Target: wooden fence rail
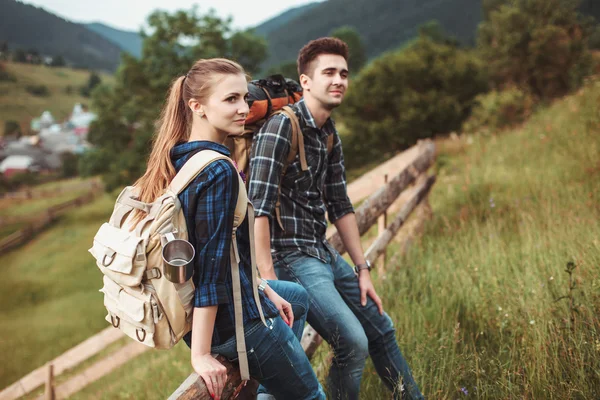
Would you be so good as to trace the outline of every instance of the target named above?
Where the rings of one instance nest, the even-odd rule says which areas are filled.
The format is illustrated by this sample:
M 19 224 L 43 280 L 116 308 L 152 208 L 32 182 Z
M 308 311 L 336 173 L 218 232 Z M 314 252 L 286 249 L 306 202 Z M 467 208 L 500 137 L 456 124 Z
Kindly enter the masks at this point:
M 47 375 L 48 365 L 53 365 L 53 376 L 57 376 L 70 369 L 75 367 L 84 361 L 97 354 L 113 343 L 126 336 L 121 331 L 110 326 L 99 333 L 91 337 L 49 362 L 48 364 L 38 368 L 1 391 L 0 392 L 0 400 L 13 400 L 19 397 L 27 395 L 45 383 Z
M 406 189 L 420 177 L 424 177 L 429 167 L 433 164 L 435 157 L 435 146 L 431 140 L 420 141 L 416 148 L 417 155 L 399 174 L 365 200 L 355 212 L 358 225 L 361 236 L 369 230 L 394 202 L 400 195 Z M 435 181 L 435 175 L 421 180 L 411 191 L 407 199 L 398 212 L 394 219 L 369 248 L 364 255 L 372 264 L 376 263 L 378 258 L 385 252 L 386 248 L 412 212 L 427 196 Z M 197 374 L 192 373 L 169 398 L 169 400 L 186 400 L 190 399 L 207 400 L 211 398 L 202 379 Z M 304 330 L 301 342 L 303 348 L 310 359 L 323 340 L 313 328 L 307 325 Z M 233 365 L 222 358 L 217 357 L 228 369 L 227 389 L 220 398 L 226 400 L 232 398 L 233 390 L 242 382 L 238 373 L 232 373 L 228 371 L 237 371 L 237 366 Z M 237 399 L 255 399 L 257 383 L 252 381 L 240 393 Z M 335 232 L 328 240 L 340 254 L 346 253 L 339 234 Z
M 91 180 L 70 186 L 62 186 L 52 189 L 41 189 L 31 188 L 18 191 L 0 194 L 0 199 L 13 199 L 17 200 L 43 198 L 51 197 L 84 189 L 92 189 L 101 185 L 100 181 L 96 178 Z
M 0 241 L 0 255 L 1 255 L 31 240 L 36 234 L 43 230 L 60 216 L 70 210 L 92 202 L 103 190 L 101 186 L 95 186 L 90 192 L 76 198 L 51 207 L 39 215 L 25 227 L 13 233 Z

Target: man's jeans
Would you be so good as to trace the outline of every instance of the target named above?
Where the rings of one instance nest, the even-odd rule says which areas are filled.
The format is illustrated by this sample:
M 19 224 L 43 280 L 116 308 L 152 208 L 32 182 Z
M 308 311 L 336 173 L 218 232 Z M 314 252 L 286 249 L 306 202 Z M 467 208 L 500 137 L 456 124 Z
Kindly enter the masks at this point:
M 360 303 L 360 290 L 358 284 L 358 279 L 351 266 L 338 254 L 334 257 L 329 256 L 328 264 L 299 252 L 278 253 L 275 260 L 275 271 L 279 279 L 300 283 L 308 291 L 309 301 L 308 322 L 330 345 L 335 353 L 328 379 L 329 396 L 333 399 L 358 399 L 360 384 L 366 359 L 370 355 L 377 371 L 386 386 L 394 392 L 394 397 L 400 399 L 400 379 L 403 383 L 409 399 L 423 399 L 409 367 L 398 346 L 392 321 L 387 314 L 380 315 L 376 304 L 368 297 L 367 304 L 364 308 Z
M 278 399 L 325 399 L 325 395 L 305 354 L 294 331 L 301 335 L 305 322 L 308 300 L 306 291 L 300 286 L 293 283 L 281 281 L 269 281 L 269 285 L 283 298 L 292 304 L 295 320 L 291 330 L 279 316 L 267 320 L 267 327 L 259 320 L 248 324 L 244 327 L 249 367 L 251 376 L 259 381 L 264 388 Z M 234 336 L 222 344 L 211 348 L 212 353 L 220 354 L 233 361 L 237 360 L 236 340 Z

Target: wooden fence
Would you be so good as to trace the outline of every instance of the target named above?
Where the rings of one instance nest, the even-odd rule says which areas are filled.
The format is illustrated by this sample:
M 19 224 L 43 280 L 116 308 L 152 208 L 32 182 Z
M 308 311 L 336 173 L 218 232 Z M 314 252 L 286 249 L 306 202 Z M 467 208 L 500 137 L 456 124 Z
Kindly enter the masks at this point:
M 385 227 L 382 223 L 378 236 L 365 252 L 365 257 L 374 265 L 385 259 L 385 252 L 389 244 L 399 231 L 415 208 L 426 199 L 429 192 L 435 181 L 435 176 L 427 176 L 427 170 L 434 163 L 435 155 L 435 146 L 431 140 L 422 141 L 412 149 L 417 155 L 391 180 L 365 200 L 356 211 L 356 217 L 361 237 L 382 217 L 386 215 L 386 211 L 401 197 L 403 201 L 390 224 Z M 192 373 L 169 398 L 169 400 L 186 400 L 190 399 L 207 400 L 212 399 L 203 381 L 196 373 Z M 235 390 L 241 382 L 240 376 L 236 366 L 221 357 L 217 357 L 228 369 L 228 381 L 223 392 L 221 399 L 225 400 L 232 398 Z M 301 343 L 308 357 L 311 358 L 318 347 L 322 343 L 322 339 L 313 328 L 307 325 L 304 331 Z M 252 380 L 239 394 L 238 399 L 254 399 L 256 395 L 257 383 Z M 336 232 L 327 238 L 340 254 L 344 254 L 345 250 L 339 234 Z
M 90 192 L 76 198 L 51 207 L 29 222 L 28 226 L 13 233 L 0 241 L 0 255 L 1 255 L 21 245 L 32 239 L 36 234 L 43 230 L 61 215 L 73 209 L 92 202 L 103 191 L 102 186 L 95 184 Z
M 380 221 L 379 235 L 370 245 L 365 255 L 378 268 L 382 268 L 381 261 L 385 261 L 385 250 L 389 243 L 405 224 L 407 218 L 415 208 L 428 208 L 427 195 L 435 180 L 434 176 L 428 177 L 426 171 L 433 163 L 435 150 L 433 142 L 426 140 L 387 162 L 396 164 L 389 168 L 400 172 L 382 187 L 374 192 L 376 181 L 384 182 L 383 176 L 378 176 L 370 171 L 348 186 L 349 195 L 354 204 L 363 200 L 362 205 L 355 211 L 361 237 L 375 222 Z M 148 349 L 136 342 L 132 342 L 103 358 L 65 382 L 55 387 L 54 377 L 80 364 L 124 336 L 119 330 L 109 327 L 29 374 L 0 392 L 0 400 L 12 400 L 28 394 L 45 383 L 47 392 L 38 399 L 60 399 L 65 398 L 80 390 L 88 384 L 102 377 Z M 168 399 L 209 399 L 210 397 L 202 380 L 193 372 Z M 220 356 L 216 358 L 227 367 L 229 379 L 221 399 L 230 399 L 241 381 L 237 365 L 230 363 Z M 311 357 L 323 341 L 311 327 L 306 325 L 301 343 L 308 356 Z M 88 194 L 72 201 L 53 207 L 51 215 L 71 209 L 76 204 L 82 205 L 89 201 Z M 257 381 L 250 381 L 237 398 L 241 400 L 256 398 Z M 346 252 L 334 227 L 330 228 L 326 236 L 340 253 Z M 396 213 L 392 222 L 388 225 L 383 223 L 388 211 Z M 406 247 L 409 238 L 400 243 L 402 249 Z M 366 199 L 365 193 L 373 193 Z M 0 255 L 3 246 L 0 242 Z M 425 221 L 419 220 L 417 226 Z
M 0 199 L 14 199 L 19 200 L 28 199 L 46 198 L 51 197 L 84 189 L 92 189 L 97 186 L 101 185 L 99 179 L 94 179 L 69 186 L 61 186 L 51 189 L 44 189 L 30 188 L 22 190 L 0 194 Z

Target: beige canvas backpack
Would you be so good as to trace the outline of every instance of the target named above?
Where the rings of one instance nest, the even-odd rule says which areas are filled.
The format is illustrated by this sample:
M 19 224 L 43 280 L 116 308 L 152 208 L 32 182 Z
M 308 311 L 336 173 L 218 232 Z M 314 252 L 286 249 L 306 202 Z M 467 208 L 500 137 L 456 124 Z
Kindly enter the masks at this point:
M 103 275 L 104 304 L 108 312 L 106 320 L 136 341 L 158 349 L 170 349 L 190 330 L 192 325 L 194 286 L 192 279 L 182 284 L 173 283 L 164 277 L 163 269 L 162 248 L 167 234 L 173 234 L 174 238 L 187 240 L 188 236 L 185 218 L 177 197 L 205 167 L 216 160 L 222 159 L 232 162 L 228 157 L 211 150 L 203 150 L 191 157 L 175 176 L 166 192 L 152 203 L 144 203 L 136 200 L 136 188 L 132 186 L 126 187 L 118 197 L 109 222 L 103 224 L 97 233 L 90 251 Z M 238 176 L 240 188 L 235 210 L 233 236 L 230 251 L 234 301 L 237 348 L 242 379 L 249 380 L 249 375 L 244 336 L 239 267 L 239 257 L 237 248 L 236 231 L 248 213 L 252 267 L 252 280 L 254 296 L 264 323 L 257 287 L 257 271 L 254 252 L 254 211 L 248 200 L 243 181 Z M 132 227 L 133 210 L 144 210 L 146 216 Z

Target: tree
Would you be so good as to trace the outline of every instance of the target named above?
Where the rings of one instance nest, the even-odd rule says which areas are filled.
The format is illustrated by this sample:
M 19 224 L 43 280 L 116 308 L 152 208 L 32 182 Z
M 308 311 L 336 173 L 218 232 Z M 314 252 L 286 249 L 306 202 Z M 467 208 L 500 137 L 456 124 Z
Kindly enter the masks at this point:
M 13 55 L 13 60 L 14 62 L 23 63 L 27 62 L 27 56 L 26 52 L 22 49 L 16 49 Z
M 9 55 L 9 47 L 7 42 L 5 41 L 3 41 L 0 45 L 0 59 L 3 60 L 7 60 Z
M 418 30 L 421 37 L 426 37 L 433 41 L 438 43 L 447 44 L 453 46 L 458 46 L 459 44 L 458 40 L 455 38 L 447 35 L 438 21 L 432 20 L 420 26 Z
M 93 160 L 94 168 L 83 168 L 82 172 L 102 173 L 108 190 L 126 184 L 130 184 L 143 173 L 154 130 L 154 124 L 159 114 L 171 82 L 188 71 L 196 60 L 201 58 L 226 57 L 241 62 L 249 73 L 255 73 L 266 56 L 266 44 L 264 40 L 256 37 L 251 31 L 234 31 L 231 27 L 231 19 L 221 19 L 211 10 L 201 16 L 195 7 L 188 11 L 178 11 L 172 14 L 162 11 L 156 11 L 148 17 L 148 32 L 142 32 L 143 42 L 142 58 L 138 59 L 123 53 L 121 64 L 116 74 L 114 83 L 111 87 L 102 84 L 93 92 L 93 101 L 98 117 L 91 125 L 88 140 L 97 147 L 89 156 L 83 156 L 80 166 L 88 159 Z
M 51 66 L 54 67 L 62 67 L 66 66 L 66 63 L 64 58 L 60 55 L 57 56 L 52 58 Z
M 577 11 L 578 3 L 573 0 L 512 0 L 499 5 L 495 4 L 489 12 L 487 19 L 479 27 L 478 46 L 490 72 L 490 76 L 495 87 L 500 89 L 516 85 L 531 91 L 534 95 L 544 98 L 550 98 L 560 96 L 579 86 L 586 75 L 590 73 L 592 61 L 587 42 L 591 32 L 589 21 L 584 20 Z
M 4 131 L 4 137 L 6 137 L 12 135 L 16 135 L 14 136 L 19 137 L 22 135 L 22 131 L 20 125 L 17 121 L 11 120 L 9 120 L 5 122 Z
M 349 46 L 349 58 L 348 62 L 350 71 L 354 74 L 360 71 L 366 63 L 367 59 L 365 49 L 359 33 L 352 26 L 342 26 L 331 32 L 330 36 L 338 38 L 344 41 Z
M 80 94 L 85 97 L 89 97 L 94 89 L 102 83 L 100 76 L 95 72 L 91 72 L 86 85 L 85 85 L 80 88 Z
M 474 51 L 461 49 L 451 45 L 435 42 L 427 37 L 421 37 L 403 49 L 387 53 L 371 62 L 354 80 L 339 111 L 348 134 L 344 139 L 345 157 L 349 166 L 359 166 L 366 161 L 382 158 L 411 146 L 419 139 L 459 129 L 469 112 L 477 95 L 486 91 L 488 79 L 485 73 L 485 67 Z

